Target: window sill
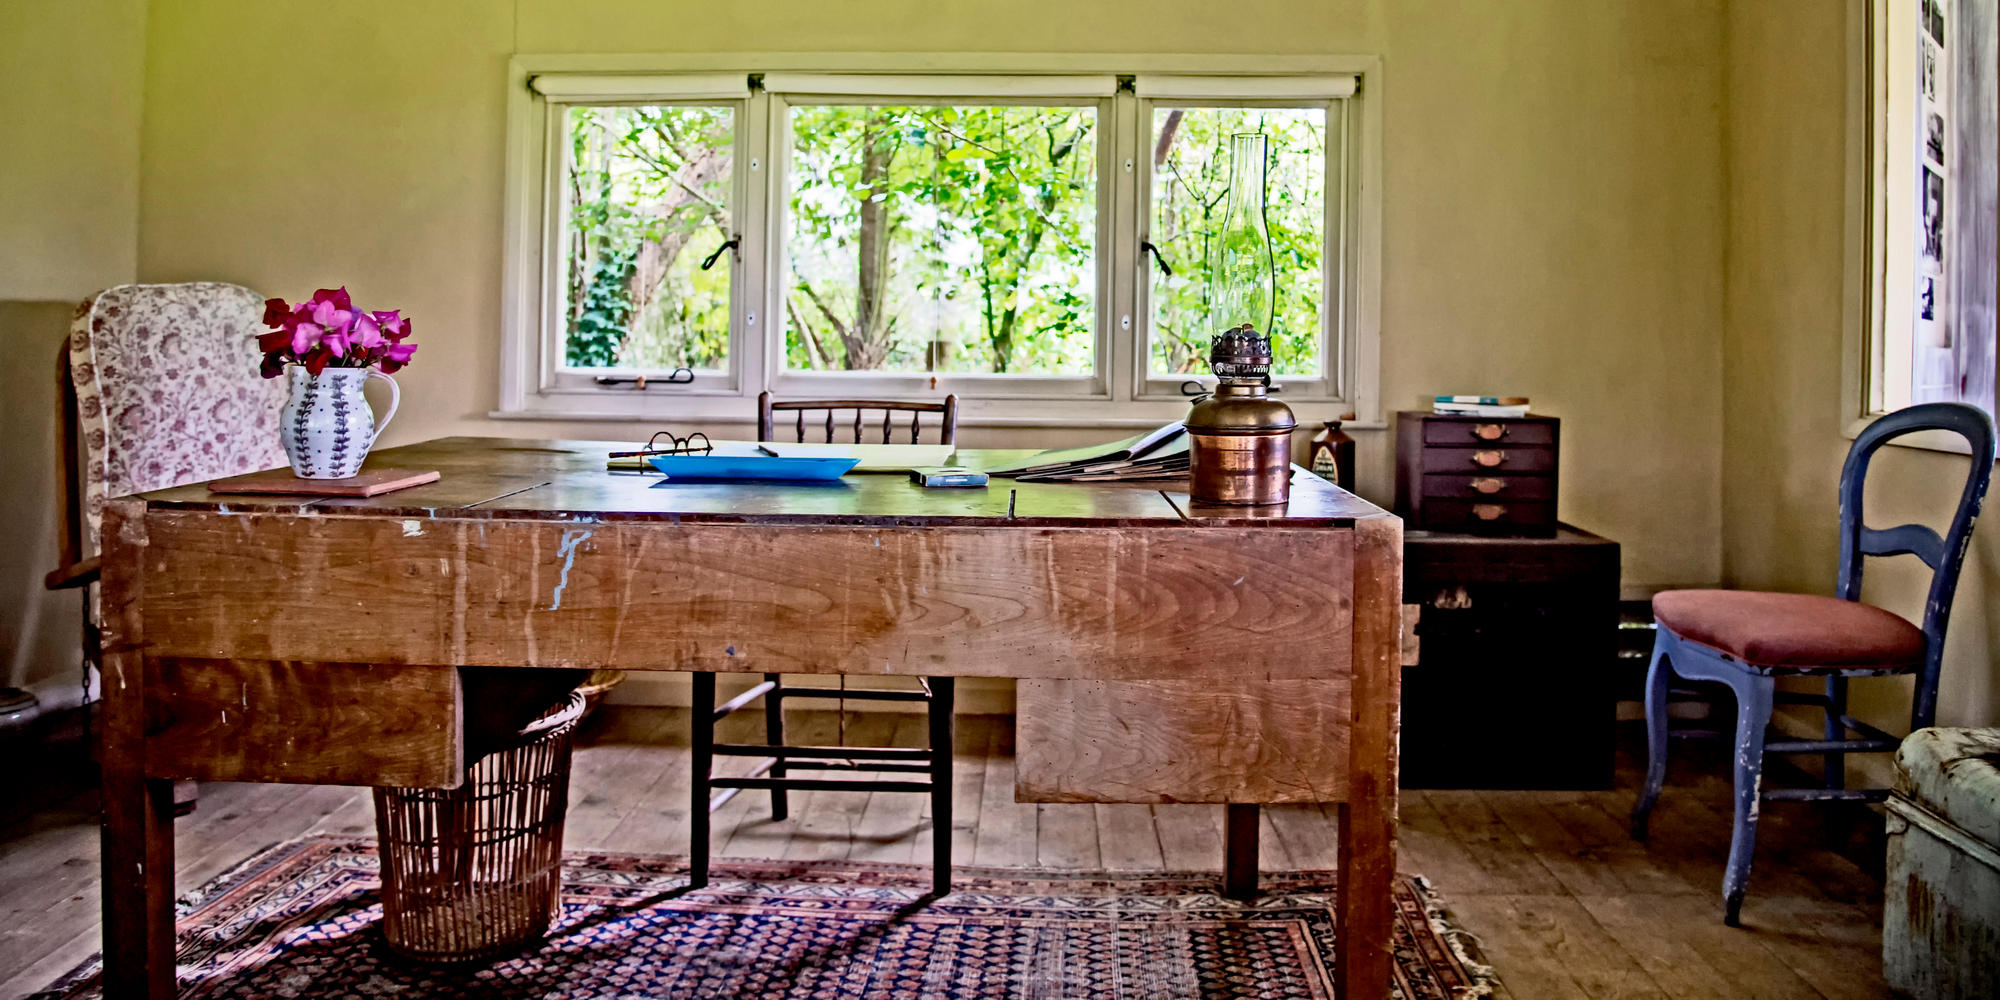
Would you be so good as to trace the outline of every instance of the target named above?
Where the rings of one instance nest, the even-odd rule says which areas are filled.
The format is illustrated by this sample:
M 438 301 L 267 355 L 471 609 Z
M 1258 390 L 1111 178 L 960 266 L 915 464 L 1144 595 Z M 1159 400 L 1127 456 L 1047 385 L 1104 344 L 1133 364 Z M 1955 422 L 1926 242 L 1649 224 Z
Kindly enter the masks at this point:
M 1949 431 L 1931 430 L 1903 435 L 1887 442 L 1887 445 L 1969 456 L 1971 451 L 1963 437 Z M 1850 441 L 1855 440 L 1863 430 L 1884 414 L 1878 413 L 1850 421 L 1842 430 L 1843 438 Z

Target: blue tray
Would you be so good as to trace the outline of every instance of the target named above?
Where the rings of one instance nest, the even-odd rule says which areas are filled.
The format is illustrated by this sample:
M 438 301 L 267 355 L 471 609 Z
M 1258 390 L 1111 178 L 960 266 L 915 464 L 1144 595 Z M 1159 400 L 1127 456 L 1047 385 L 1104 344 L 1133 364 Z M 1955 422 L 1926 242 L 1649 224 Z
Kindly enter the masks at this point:
M 861 461 L 853 457 L 807 457 L 710 455 L 660 455 L 648 457 L 648 463 L 671 479 L 811 481 L 835 481 Z

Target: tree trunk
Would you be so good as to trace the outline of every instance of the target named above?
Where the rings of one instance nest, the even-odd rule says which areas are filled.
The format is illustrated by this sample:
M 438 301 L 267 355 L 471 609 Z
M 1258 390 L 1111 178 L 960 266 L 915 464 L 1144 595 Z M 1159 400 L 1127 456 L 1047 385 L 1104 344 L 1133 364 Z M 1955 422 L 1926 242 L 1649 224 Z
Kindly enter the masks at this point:
M 696 235 L 697 229 L 674 227 L 655 240 L 648 240 L 641 244 L 631 278 L 630 293 L 634 315 L 641 313 L 654 301 L 679 254 Z M 658 218 L 670 218 L 700 200 L 694 194 L 726 173 L 731 164 L 731 153 L 705 148 L 676 172 L 674 185 L 653 211 Z M 712 209 L 711 218 L 727 237 L 730 222 L 725 213 Z
M 888 116 L 881 114 L 871 116 L 865 128 L 861 184 L 860 224 L 857 253 L 858 289 L 855 323 L 842 334 L 845 350 L 845 367 L 850 370 L 873 370 L 881 367 L 889 352 L 889 253 L 893 235 L 893 224 L 888 205 L 888 172 L 896 150 L 887 130 Z

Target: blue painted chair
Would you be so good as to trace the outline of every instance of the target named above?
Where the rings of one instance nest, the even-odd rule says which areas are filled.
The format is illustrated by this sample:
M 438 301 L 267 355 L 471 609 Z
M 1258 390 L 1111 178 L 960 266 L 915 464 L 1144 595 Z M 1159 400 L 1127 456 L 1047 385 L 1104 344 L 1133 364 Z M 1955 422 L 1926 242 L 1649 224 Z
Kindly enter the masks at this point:
M 1901 740 L 1846 714 L 1848 677 L 1916 674 L 1911 730 L 1933 725 L 1946 626 L 1968 539 L 1985 495 L 1995 460 L 1995 424 L 1983 410 L 1956 402 L 1915 405 L 1882 417 L 1863 430 L 1850 449 L 1840 480 L 1841 553 L 1836 597 L 1718 590 L 1663 591 L 1652 602 L 1658 627 L 1646 688 L 1649 762 L 1644 788 L 1632 818 L 1634 837 L 1645 839 L 1648 818 L 1664 784 L 1669 740 L 1668 695 L 1674 678 L 1723 683 L 1736 694 L 1734 827 L 1723 885 L 1725 924 L 1737 926 L 1753 855 L 1761 800 L 1882 801 L 1889 790 L 1845 788 L 1844 756 L 1856 752 L 1895 752 Z M 1971 469 L 1945 536 L 1917 523 L 1876 530 L 1863 523 L 1863 483 L 1872 457 L 1883 444 L 1900 435 L 1935 429 L 1956 432 L 1970 445 Z M 1863 556 L 1888 556 L 1913 553 L 1933 571 L 1921 629 L 1887 610 L 1859 603 Z M 1762 773 L 1766 753 L 1817 753 L 1824 757 L 1824 788 L 1763 788 Z M 1825 711 L 1823 740 L 1766 740 L 1775 703 L 1816 705 Z M 1778 676 L 1823 677 L 1824 694 L 1774 690 Z

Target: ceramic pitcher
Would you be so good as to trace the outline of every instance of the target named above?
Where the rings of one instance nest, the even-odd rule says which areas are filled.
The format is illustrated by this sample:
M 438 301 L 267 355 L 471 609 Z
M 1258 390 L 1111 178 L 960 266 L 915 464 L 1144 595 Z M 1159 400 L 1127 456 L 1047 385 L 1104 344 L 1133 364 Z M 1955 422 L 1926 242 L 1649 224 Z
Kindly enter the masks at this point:
M 355 476 L 379 434 L 395 416 L 400 394 L 395 379 L 372 368 L 327 368 L 315 376 L 300 365 L 289 366 L 289 397 L 281 412 L 280 436 L 295 476 L 312 479 L 340 479 Z M 371 378 L 387 381 L 391 392 L 389 406 L 378 427 L 363 392 L 364 383 Z

